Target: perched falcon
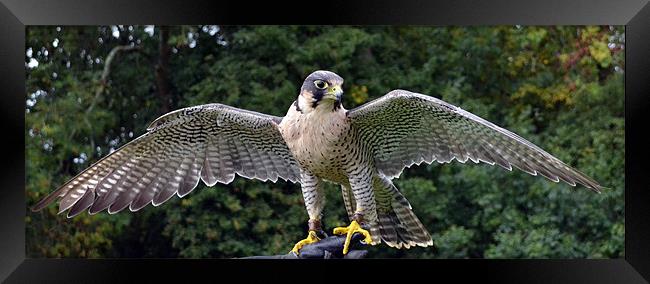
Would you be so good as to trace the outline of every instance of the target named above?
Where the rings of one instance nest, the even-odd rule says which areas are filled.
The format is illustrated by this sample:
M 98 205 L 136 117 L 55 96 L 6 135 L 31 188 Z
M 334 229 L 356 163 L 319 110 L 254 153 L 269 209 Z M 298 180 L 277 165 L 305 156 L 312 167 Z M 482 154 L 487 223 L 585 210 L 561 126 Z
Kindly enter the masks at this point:
M 218 104 L 210 104 L 180 109 L 161 116 L 150 124 L 146 133 L 93 164 L 35 205 L 32 210 L 39 210 L 59 198 L 59 213 L 69 210 L 68 218 L 87 210 L 91 215 L 106 209 L 111 214 L 127 208 L 134 212 L 149 204 L 160 205 L 175 195 L 182 197 L 191 192 L 201 180 L 208 186 L 231 182 L 237 174 L 243 177 L 275 182 L 279 179 L 300 183 L 309 219 L 307 237 L 296 244 L 291 251 L 298 253 L 302 246 L 318 241 L 324 234 L 320 221 L 324 204 L 323 181 L 339 184 L 351 223 L 348 227 L 334 228 L 334 234 L 347 234 L 344 254 L 348 251 L 351 235 L 361 233 L 368 244 L 384 242 L 391 247 L 402 248 L 433 245 L 431 236 L 413 212 L 409 203 L 392 182 L 407 167 L 424 162 L 448 163 L 455 159 L 462 163 L 470 160 L 476 163 L 480 161 L 512 170 L 512 166 L 533 175 L 540 174 L 555 182 L 563 181 L 573 186 L 578 183 L 597 192 L 604 188 L 595 181 L 524 139 L 479 117 L 436 98 L 403 90 L 395 90 L 378 99 L 351 110 L 346 110 L 341 103 L 343 79 L 331 71 L 316 71 L 309 75 L 301 86 L 300 93 L 283 118 Z

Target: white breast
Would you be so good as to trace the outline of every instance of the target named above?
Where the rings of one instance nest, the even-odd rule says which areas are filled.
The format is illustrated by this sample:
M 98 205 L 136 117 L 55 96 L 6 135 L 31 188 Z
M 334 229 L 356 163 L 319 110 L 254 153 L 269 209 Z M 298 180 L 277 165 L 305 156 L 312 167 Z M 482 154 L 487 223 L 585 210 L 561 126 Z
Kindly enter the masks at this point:
M 279 126 L 281 132 L 289 148 L 303 168 L 307 169 L 320 176 L 327 179 L 335 169 L 340 169 L 340 164 L 337 144 L 341 144 L 342 139 L 348 134 L 349 126 L 346 119 L 345 112 L 342 108 L 335 112 L 330 109 L 324 108 L 317 108 L 310 112 L 305 114 L 296 111 L 293 105 Z

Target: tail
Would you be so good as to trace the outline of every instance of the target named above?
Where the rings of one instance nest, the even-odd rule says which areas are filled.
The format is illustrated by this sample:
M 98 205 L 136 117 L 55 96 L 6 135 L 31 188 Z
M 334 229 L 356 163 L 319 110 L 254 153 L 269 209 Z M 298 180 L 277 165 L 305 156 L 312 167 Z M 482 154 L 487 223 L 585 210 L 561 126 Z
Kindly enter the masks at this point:
M 412 210 L 410 204 L 388 178 L 384 177 L 375 177 L 373 183 L 377 208 L 378 222 L 371 224 L 370 232 L 373 238 L 373 243 L 379 244 L 382 240 L 389 246 L 399 248 L 408 248 L 416 246 L 420 246 L 425 247 L 434 245 L 431 236 Z M 354 212 L 354 201 L 350 190 L 345 190 L 348 188 L 342 187 L 346 208 L 350 217 Z

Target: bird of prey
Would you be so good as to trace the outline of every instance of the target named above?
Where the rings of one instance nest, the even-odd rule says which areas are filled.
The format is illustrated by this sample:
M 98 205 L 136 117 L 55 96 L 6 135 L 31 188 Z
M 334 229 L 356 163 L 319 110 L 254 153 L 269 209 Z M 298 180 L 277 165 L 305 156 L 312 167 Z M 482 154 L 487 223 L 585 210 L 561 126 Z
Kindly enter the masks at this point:
M 599 183 L 519 136 L 460 108 L 433 97 L 404 90 L 394 90 L 375 100 L 348 111 L 341 104 L 343 79 L 331 71 L 315 71 L 306 77 L 295 102 L 290 105 L 285 117 L 277 117 L 215 103 L 179 109 L 159 117 L 148 126 L 147 132 L 96 162 L 36 204 L 32 209 L 38 211 L 59 198 L 59 214 L 69 209 L 68 218 L 87 210 L 91 215 L 106 209 L 111 214 L 127 208 L 135 212 L 150 203 L 157 207 L 175 195 L 183 197 L 192 191 L 201 180 L 210 187 L 218 183 L 228 184 L 238 175 L 246 178 L 277 182 L 278 178 L 300 184 L 309 219 L 307 237 L 296 244 L 291 251 L 298 254 L 304 245 L 319 241 L 325 235 L 321 223 L 324 204 L 323 182 L 328 181 L 340 185 L 346 209 L 351 221 L 350 226 L 334 228 L 334 234 L 346 235 L 344 254 L 348 252 L 351 235 L 361 233 L 365 243 L 374 245 L 383 242 L 392 247 L 401 248 L 433 245 L 432 239 L 425 227 L 415 215 L 410 204 L 392 182 L 407 167 L 423 163 L 448 163 L 454 160 L 464 163 L 468 160 L 496 165 L 511 171 L 513 166 L 532 175 L 539 174 L 555 182 L 563 181 L 573 186 L 579 183 L 597 192 L 603 188 Z

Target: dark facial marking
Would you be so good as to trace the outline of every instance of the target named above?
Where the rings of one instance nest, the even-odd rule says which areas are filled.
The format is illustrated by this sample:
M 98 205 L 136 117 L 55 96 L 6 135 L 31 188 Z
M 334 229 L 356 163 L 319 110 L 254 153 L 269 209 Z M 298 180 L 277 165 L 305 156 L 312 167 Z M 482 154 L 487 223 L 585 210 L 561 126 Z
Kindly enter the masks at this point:
M 322 98 L 324 95 L 324 91 L 322 90 L 316 90 L 318 91 L 314 92 L 312 96 L 314 100 L 313 100 L 312 104 L 312 108 L 316 108 L 318 104 L 322 99 Z
M 338 85 L 343 84 L 343 79 L 338 75 L 332 72 L 319 70 L 312 73 L 306 78 L 301 87 L 301 92 L 306 92 L 311 93 L 312 100 L 312 108 L 316 108 L 327 90 L 326 86 L 319 82 L 320 81 L 327 84 L 327 86 Z M 341 101 L 335 101 L 333 110 L 339 109 L 341 105 Z
M 298 101 L 298 99 L 294 101 L 294 105 L 296 110 L 297 111 L 301 113 L 303 113 L 299 106 Z
M 342 101 L 339 100 L 335 101 L 335 102 L 333 106 L 333 111 L 337 111 L 341 106 L 341 102 Z

